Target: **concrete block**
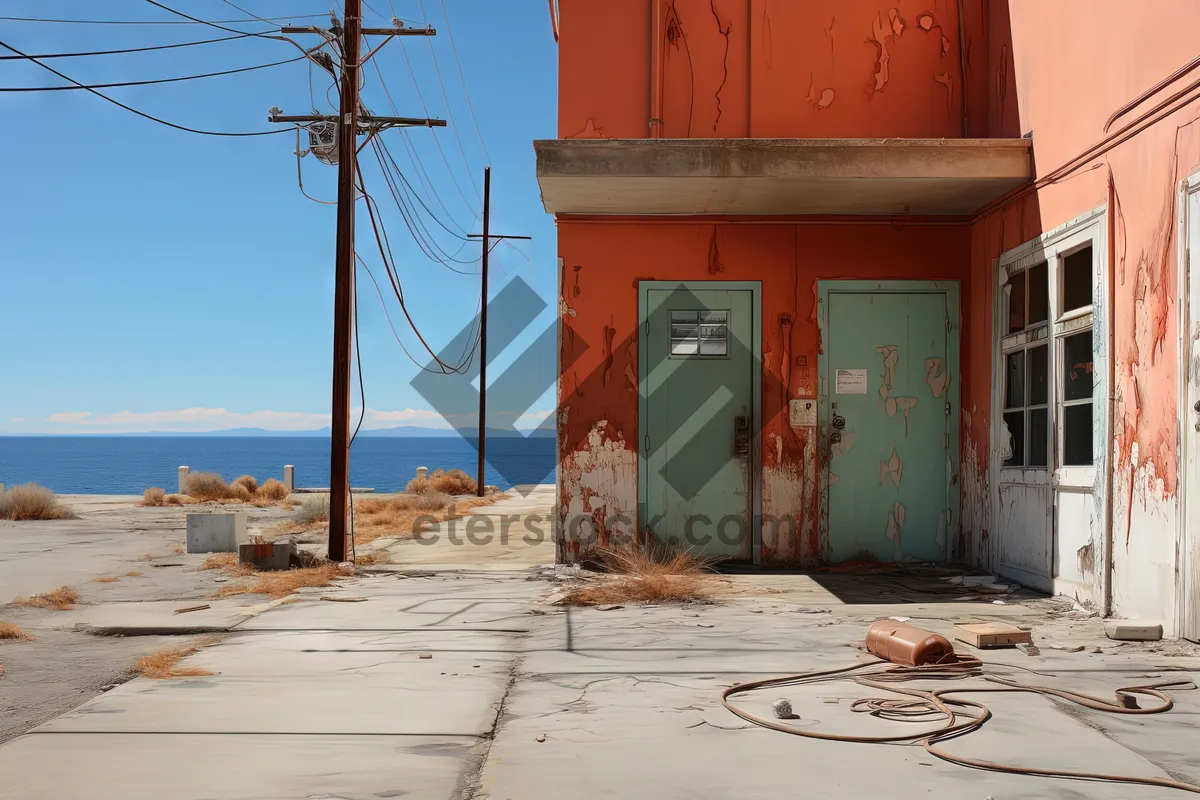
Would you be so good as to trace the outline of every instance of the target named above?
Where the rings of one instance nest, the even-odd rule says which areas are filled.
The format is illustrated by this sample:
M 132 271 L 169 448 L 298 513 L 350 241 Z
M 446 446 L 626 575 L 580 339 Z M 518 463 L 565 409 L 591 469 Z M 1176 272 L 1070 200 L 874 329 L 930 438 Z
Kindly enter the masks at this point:
M 190 469 L 188 466 L 180 466 L 178 469 L 178 485 L 177 492 L 182 495 L 187 493 L 187 486 Z
M 1106 619 L 1104 623 L 1104 629 L 1107 637 L 1114 640 L 1131 641 L 1156 641 L 1162 639 L 1163 631 L 1161 623 L 1144 621 L 1113 619 Z
M 188 553 L 238 552 L 238 545 L 249 542 L 245 511 L 216 513 L 187 513 L 187 529 L 186 548 Z
M 238 544 L 239 563 L 252 564 L 256 569 L 264 571 L 275 570 L 286 570 L 290 568 L 295 552 L 295 544 L 290 542 L 266 543 Z
M 294 492 L 295 488 L 295 470 L 294 465 L 284 465 L 283 482 L 285 487 L 289 493 Z

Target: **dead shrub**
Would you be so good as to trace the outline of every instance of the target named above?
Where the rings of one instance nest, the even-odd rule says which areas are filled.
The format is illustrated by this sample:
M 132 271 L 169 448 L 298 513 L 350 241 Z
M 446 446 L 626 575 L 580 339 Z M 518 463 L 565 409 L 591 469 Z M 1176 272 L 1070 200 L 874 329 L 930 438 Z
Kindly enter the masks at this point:
M 324 495 L 316 495 L 305 499 L 294 515 L 294 521 L 303 525 L 308 525 L 329 521 L 329 497 Z
M 354 572 L 352 567 L 345 567 L 329 562 L 324 562 L 317 566 L 286 570 L 255 573 L 256 579 L 253 583 L 222 587 L 217 594 L 218 598 L 234 595 L 247 594 L 262 594 L 274 599 L 284 597 L 301 588 L 331 586 L 334 580 L 352 576 Z
M 434 492 L 452 495 L 476 494 L 477 488 L 477 482 L 461 469 L 454 469 L 447 471 L 436 469 L 426 478 L 415 478 L 407 484 L 405 492 L 409 494 L 422 494 Z
M 98 577 L 93 579 L 93 582 L 100 583 L 110 583 L 118 581 L 120 577 L 114 576 L 108 577 Z
M 228 496 L 223 499 L 241 502 L 250 502 L 252 498 L 252 492 L 243 484 L 236 484 L 230 487 Z
M 142 506 L 153 507 L 160 507 L 165 505 L 165 490 L 159 487 L 151 487 L 144 490 L 143 497 Z
M 256 478 L 247 474 L 237 477 L 231 484 L 232 487 L 236 487 L 241 486 L 245 488 L 248 494 L 252 495 L 258 491 L 259 486 Z
M 384 565 L 392 563 L 391 553 L 384 549 L 378 549 L 355 556 L 355 564 L 366 566 L 373 565 Z
M 189 474 L 187 481 L 187 495 L 197 500 L 210 501 L 225 499 L 231 496 L 230 486 L 216 473 L 198 472 Z
M 433 491 L 432 484 L 426 476 L 425 478 L 414 478 L 408 482 L 405 488 L 405 492 L 411 494 L 421 494 Z
M 372 498 L 355 501 L 354 539 L 357 544 L 363 544 L 388 536 L 404 538 L 414 538 L 429 525 L 443 520 L 454 514 L 454 500 L 450 496 L 440 493 L 411 495 L 406 494 L 385 498 Z
M 432 474 L 429 479 L 433 491 L 454 495 L 475 494 L 477 490 L 477 482 L 461 469 L 453 469 L 448 472 L 444 472 L 439 469 Z
M 138 571 L 130 571 L 124 574 L 127 577 L 139 577 L 143 574 Z
M 13 623 L 0 622 L 0 640 L 20 642 L 27 642 L 34 641 L 35 637 Z
M 64 586 L 51 592 L 40 594 L 36 594 L 28 598 L 22 598 L 15 601 L 16 605 L 56 610 L 70 610 L 78 600 L 78 594 L 74 589 Z
M 149 679 L 158 680 L 174 678 L 208 676 L 214 674 L 210 671 L 200 668 L 180 668 L 176 666 L 180 661 L 198 651 L 200 647 L 193 645 L 185 645 L 165 648 L 150 655 L 137 659 L 134 664 L 133 670 L 141 676 Z
M 276 478 L 270 478 L 259 487 L 259 493 L 262 498 L 270 502 L 279 502 L 285 500 L 289 494 L 284 484 Z
M 686 551 L 682 551 L 660 545 L 631 545 L 599 551 L 597 561 L 611 574 L 596 580 L 591 580 L 571 588 L 561 602 L 566 605 L 591 605 L 621 603 L 680 602 L 708 599 L 709 594 L 706 578 L 713 562 Z
M 77 515 L 68 507 L 61 505 L 56 495 L 47 488 L 34 483 L 28 483 L 0 493 L 0 519 L 20 521 L 78 519 Z

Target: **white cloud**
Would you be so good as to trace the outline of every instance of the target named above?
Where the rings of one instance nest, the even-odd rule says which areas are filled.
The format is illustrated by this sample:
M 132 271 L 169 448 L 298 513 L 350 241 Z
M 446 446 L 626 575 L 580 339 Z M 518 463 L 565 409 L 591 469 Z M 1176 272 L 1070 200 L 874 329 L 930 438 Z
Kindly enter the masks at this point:
M 87 417 L 91 416 L 91 412 L 62 412 L 54 414 L 47 418 L 47 421 L 56 424 L 68 424 L 85 422 Z

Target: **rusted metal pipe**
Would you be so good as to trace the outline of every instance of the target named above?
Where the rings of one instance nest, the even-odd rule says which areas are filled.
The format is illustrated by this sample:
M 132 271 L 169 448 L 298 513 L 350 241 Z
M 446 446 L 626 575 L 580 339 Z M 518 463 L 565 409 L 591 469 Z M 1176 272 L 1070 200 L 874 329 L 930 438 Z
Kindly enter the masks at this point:
M 1189 73 L 1200 67 L 1200 56 L 1173 73 L 1120 108 L 1110 116 L 1106 122 L 1103 130 L 1107 133 L 1116 120 L 1130 112 L 1139 105 L 1147 100 L 1152 96 Z
M 1107 306 L 1102 308 L 1107 340 L 1107 434 L 1105 438 L 1106 484 L 1104 511 L 1103 552 L 1101 561 L 1102 577 L 1102 617 L 1110 617 L 1113 606 L 1112 588 L 1113 550 L 1113 494 L 1115 490 L 1115 464 L 1111 463 L 1113 458 L 1113 435 L 1116 429 L 1115 354 L 1115 318 L 1111 311 L 1113 286 L 1115 287 L 1116 267 L 1116 193 L 1113 175 L 1110 166 L 1108 171 L 1106 220 L 1107 234 Z

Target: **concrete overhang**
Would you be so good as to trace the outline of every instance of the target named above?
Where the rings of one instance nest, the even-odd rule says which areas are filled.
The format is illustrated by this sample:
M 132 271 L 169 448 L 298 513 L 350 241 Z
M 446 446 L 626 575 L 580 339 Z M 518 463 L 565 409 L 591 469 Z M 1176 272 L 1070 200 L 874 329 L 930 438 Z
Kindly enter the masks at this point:
M 969 215 L 1033 177 L 1030 139 L 666 139 L 652 140 L 556 139 L 535 141 L 538 178 L 545 210 L 557 214 L 642 215 L 789 215 L 834 214 L 894 215 L 909 213 L 915 215 Z

